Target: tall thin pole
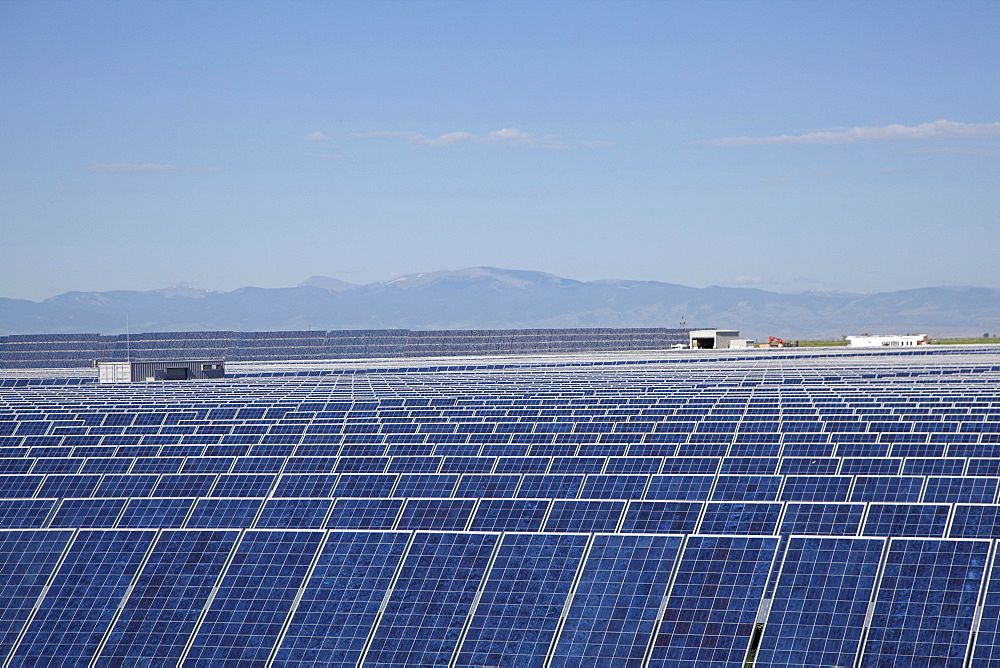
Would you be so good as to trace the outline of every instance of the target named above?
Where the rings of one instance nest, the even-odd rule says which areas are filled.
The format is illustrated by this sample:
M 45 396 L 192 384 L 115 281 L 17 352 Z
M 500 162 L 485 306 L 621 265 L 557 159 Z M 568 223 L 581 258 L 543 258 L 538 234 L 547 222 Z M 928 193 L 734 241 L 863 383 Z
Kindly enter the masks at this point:
M 130 363 L 130 344 L 129 321 L 129 315 L 127 310 L 126 313 L 126 344 L 127 350 L 126 361 Z

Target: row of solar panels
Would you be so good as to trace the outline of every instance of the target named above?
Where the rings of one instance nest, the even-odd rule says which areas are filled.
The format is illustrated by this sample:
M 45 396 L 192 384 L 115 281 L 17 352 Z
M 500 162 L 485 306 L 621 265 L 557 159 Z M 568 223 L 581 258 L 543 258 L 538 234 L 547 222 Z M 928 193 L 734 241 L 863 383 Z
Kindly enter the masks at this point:
M 25 335 L 0 337 L 0 362 L 10 367 L 73 366 L 77 363 L 94 359 L 124 358 L 127 352 L 133 359 L 174 357 L 222 356 L 229 359 L 252 360 L 424 356 L 527 353 L 542 351 L 565 351 L 663 349 L 688 342 L 688 329 L 645 328 L 639 329 L 458 330 L 446 331 L 372 330 L 343 331 L 273 332 L 151 333 L 132 336 L 54 335 Z
M 362 498 L 114 497 L 77 499 L 0 499 L 0 528 L 182 528 L 351 529 L 384 530 L 596 532 L 745 535 L 815 535 L 913 537 L 1000 538 L 1000 504 L 748 502 L 611 500 L 601 499 L 439 498 Z
M 371 474 L 349 473 L 220 474 L 210 473 L 160 474 L 0 474 L 0 494 L 7 498 L 174 497 L 200 496 L 221 497 L 382 497 L 416 497 L 577 499 L 854 502 L 900 503 L 997 503 L 999 477 L 925 476 L 737 475 L 539 474 Z
M 890 458 L 882 457 L 677 457 L 502 457 L 402 455 L 388 456 L 172 456 L 161 448 L 145 449 L 137 456 L 131 449 L 116 456 L 105 456 L 107 448 L 77 448 L 78 456 L 0 457 L 0 473 L 17 474 L 193 473 L 357 473 L 524 474 L 604 474 L 799 475 L 803 474 L 841 476 L 873 475 L 940 476 L 1000 476 L 1000 458 L 957 458 L 935 457 Z M 26 455 L 29 451 L 22 449 L 19 454 Z M 96 457 L 90 450 L 100 451 Z
M 881 665 L 953 665 L 1000 660 L 1000 569 L 992 540 L 791 537 L 783 547 L 779 538 L 758 536 L 312 531 L 175 530 L 7 530 L 0 532 L 0 588 L 6 596 L 0 651 L 12 665 L 175 665 L 411 665 L 512 666 L 641 665 L 739 665 L 753 652 L 756 666 Z

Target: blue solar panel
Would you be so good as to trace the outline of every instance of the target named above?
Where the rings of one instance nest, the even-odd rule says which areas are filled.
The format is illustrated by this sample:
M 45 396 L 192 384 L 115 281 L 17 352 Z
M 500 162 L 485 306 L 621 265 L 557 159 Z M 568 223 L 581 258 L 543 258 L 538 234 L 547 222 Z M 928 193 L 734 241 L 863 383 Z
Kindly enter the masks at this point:
M 447 664 L 453 654 L 477 592 L 484 577 L 498 539 L 498 534 L 482 533 L 431 533 L 417 532 L 405 559 L 379 622 L 372 635 L 370 646 L 358 665 L 434 665 Z
M 274 497 L 294 498 L 299 497 L 326 497 L 338 495 L 333 492 L 340 478 L 345 477 L 326 473 L 328 474 L 282 474 L 279 478 L 272 495 Z
M 784 535 L 814 535 L 853 536 L 858 534 L 865 509 L 865 504 L 859 503 L 802 503 L 788 502 L 786 506 L 785 513 L 781 521 L 779 532 Z
M 85 663 L 96 653 L 102 637 L 112 622 L 115 612 L 128 590 L 132 579 L 139 569 L 156 532 L 149 530 L 138 531 L 122 530 L 86 530 L 78 533 L 38 607 L 37 611 L 11 655 L 12 665 L 65 665 Z
M 811 475 L 789 475 L 785 477 L 785 482 L 780 495 L 781 501 L 809 501 L 818 502 L 822 501 L 835 502 L 846 501 L 850 490 L 852 480 L 851 476 Z
M 641 663 L 654 628 L 656 617 L 683 539 L 677 536 L 621 535 L 597 535 L 589 552 L 561 632 L 553 652 L 551 666 L 575 665 L 584 657 L 592 665 L 637 665 Z
M 625 507 L 625 501 L 569 500 L 557 499 L 553 501 L 551 510 L 543 531 L 560 532 L 615 532 Z
M 890 503 L 919 502 L 925 478 L 916 476 L 857 476 L 850 497 L 850 501 L 865 502 L 881 502 Z
M 476 502 L 474 499 L 443 499 L 411 498 L 406 503 L 397 525 L 399 530 L 420 530 L 456 531 L 466 529 Z
M 331 499 L 307 498 L 295 498 L 267 499 L 256 522 L 256 528 L 318 529 L 323 527 L 327 516 L 333 503 Z
M 324 545 L 300 602 L 295 610 L 275 655 L 275 665 L 290 665 L 319 664 L 329 666 L 355 666 L 362 653 L 364 646 L 406 547 L 410 534 L 399 532 L 343 532 L 333 531 Z
M 247 531 L 241 540 L 212 600 L 193 638 L 185 660 L 189 662 L 267 662 L 297 594 L 305 579 L 311 562 L 324 536 L 323 532 L 305 531 Z
M 189 529 L 204 528 L 246 528 L 252 526 L 257 515 L 263 503 L 263 499 L 257 498 L 203 498 L 198 500 L 185 525 Z
M 0 590 L 3 594 L 3 605 L 0 609 L 0 656 L 6 657 L 31 613 L 49 578 L 55 569 L 66 546 L 73 536 L 73 532 L 65 530 L 39 531 L 5 530 L 0 532 Z
M 631 501 L 627 509 L 622 524 L 621 533 L 694 533 L 703 508 L 704 503 L 700 501 Z
M 318 494 L 299 494 L 295 496 L 307 496 L 311 495 L 318 496 L 355 497 L 389 497 L 396 483 L 398 476 L 393 474 L 343 474 L 337 482 L 336 487 L 332 492 L 328 490 Z M 277 491 L 273 496 L 278 496 Z
M 543 475 L 525 474 L 518 492 L 518 496 L 524 498 L 576 498 L 583 483 L 584 475 L 560 475 L 550 474 Z
M 650 475 L 605 474 L 598 475 L 588 475 L 579 494 L 580 498 L 603 499 L 642 499 L 649 482 Z
M 113 528 L 128 499 L 121 498 L 119 499 L 67 499 L 61 502 L 59 508 L 49 524 L 52 528 Z
M 677 574 L 667 600 L 652 652 L 650 665 L 741 665 L 746 656 L 758 611 L 778 544 L 778 538 L 734 536 L 690 536 L 685 547 Z
M 995 553 L 989 573 L 989 579 L 984 598 L 982 602 L 981 619 L 978 627 L 975 631 L 974 641 L 975 645 L 971 665 L 976 667 L 983 666 L 994 666 L 1000 663 L 1000 571 L 1000 566 Z
M 503 475 L 497 474 L 463 474 L 454 492 L 454 497 L 479 498 L 485 497 L 500 498 L 513 498 L 521 481 L 521 476 L 512 474 Z
M 1000 483 L 1000 478 L 970 477 L 928 477 L 923 500 L 929 503 L 993 503 L 997 496 L 998 483 Z
M 103 647 L 98 660 L 99 665 L 141 665 L 148 662 L 165 663 L 178 661 L 239 535 L 238 531 L 213 531 L 171 530 L 163 533 L 157 541 Z
M 900 665 L 903 660 L 909 665 L 963 665 L 967 652 L 980 588 L 986 569 L 990 546 L 989 541 L 916 539 L 902 539 L 892 538 L 877 593 L 868 637 L 862 651 L 862 662 L 867 665 Z
M 183 525 L 196 499 L 190 498 L 136 498 L 129 501 L 118 522 L 117 528 L 178 528 Z
M 789 542 L 754 665 L 768 666 L 852 666 L 861 640 L 884 546 L 883 539 L 817 538 L 792 537 Z
M 344 529 L 364 529 L 373 530 L 393 528 L 403 505 L 405 499 L 371 498 L 339 498 L 335 502 L 326 524 L 327 528 Z
M 1000 538 L 1000 505 L 980 505 L 956 504 L 951 526 L 949 530 L 949 536 L 953 538 Z
M 540 531 L 551 501 L 536 499 L 482 499 L 477 508 L 469 528 L 474 531 Z
M 766 502 L 708 502 L 698 532 L 704 534 L 776 535 L 778 521 L 783 504 Z
M 861 535 L 868 536 L 923 537 L 943 537 L 951 509 L 949 504 L 891 504 L 871 503 Z
M 715 479 L 713 475 L 686 475 L 678 474 L 674 475 L 652 475 L 646 494 L 646 499 L 653 500 L 704 500 L 708 498 Z
M 457 656 L 457 663 L 461 665 L 539 665 L 544 662 L 588 541 L 586 535 L 505 534 Z
M 58 501 L 54 499 L 0 499 L 0 529 L 23 528 L 40 528 L 45 525 L 46 520 Z
M 782 476 L 759 476 L 719 475 L 718 480 L 712 492 L 711 499 L 717 501 L 772 501 L 777 499 L 782 482 Z

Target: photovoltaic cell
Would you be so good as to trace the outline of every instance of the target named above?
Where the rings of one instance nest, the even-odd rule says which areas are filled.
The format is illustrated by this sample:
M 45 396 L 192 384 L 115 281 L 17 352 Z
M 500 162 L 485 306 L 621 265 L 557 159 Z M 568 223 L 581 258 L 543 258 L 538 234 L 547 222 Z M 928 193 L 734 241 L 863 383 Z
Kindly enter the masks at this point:
M 554 635 L 588 540 L 586 535 L 505 534 L 457 657 L 458 665 L 503 665 L 530 666 L 543 664 Z
M 239 536 L 238 531 L 169 530 L 161 534 L 122 609 L 101 652 L 97 665 L 142 665 L 146 663 L 167 664 L 179 660 L 206 602 L 221 573 L 225 563 Z
M 584 658 L 589 664 L 616 666 L 640 665 L 654 629 L 657 614 L 682 542 L 680 536 L 622 535 L 600 535 L 595 535 L 552 657 L 551 666 L 576 666 Z
M 385 598 L 394 574 L 405 550 L 410 534 L 402 532 L 334 532 L 330 534 L 277 651 L 274 665 L 293 665 L 356 666 L 382 602 Z
M 794 537 L 789 541 L 755 663 L 760 666 L 852 666 L 861 639 L 884 545 L 883 539 L 830 538 Z
M 370 530 L 391 529 L 394 525 L 404 503 L 405 499 L 361 498 L 339 498 L 335 502 L 326 524 L 327 528 L 344 529 L 366 529 Z
M 203 528 L 207 529 L 216 528 L 248 528 L 252 526 L 255 518 L 263 503 L 263 499 L 255 498 L 203 498 L 198 500 L 185 526 L 190 529 Z
M 688 538 L 676 577 L 668 598 L 653 648 L 650 665 L 741 665 L 746 656 L 758 611 L 778 544 L 778 538 L 734 536 L 698 536 Z
M 994 666 L 1000 664 L 1000 560 L 995 553 L 990 572 L 989 579 L 982 605 L 981 620 L 975 636 L 975 646 L 972 658 L 972 666 Z
M 53 528 L 112 528 L 128 500 L 123 498 L 121 499 L 67 499 L 62 501 L 49 526 Z

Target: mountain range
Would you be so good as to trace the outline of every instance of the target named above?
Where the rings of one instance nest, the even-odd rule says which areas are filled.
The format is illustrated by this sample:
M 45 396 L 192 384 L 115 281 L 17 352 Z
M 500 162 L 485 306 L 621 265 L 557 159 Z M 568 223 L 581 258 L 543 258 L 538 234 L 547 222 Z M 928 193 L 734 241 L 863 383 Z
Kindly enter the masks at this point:
M 695 287 L 652 281 L 608 280 L 578 281 L 540 272 L 479 267 L 453 271 L 438 271 L 404 276 L 361 286 L 317 275 L 295 287 L 270 289 L 246 287 L 227 292 L 181 287 L 142 291 L 68 292 L 40 301 L 0 298 L 0 334 L 85 333 L 115 334 L 125 332 L 127 320 L 131 332 L 228 330 L 247 331 L 328 329 L 483 329 L 597 327 L 695 327 L 737 329 L 750 338 L 827 339 L 862 333 L 927 333 L 933 337 L 974 336 L 1000 331 L 1000 289 L 968 287 L 932 287 L 874 294 L 840 293 L 776 293 L 751 288 Z

